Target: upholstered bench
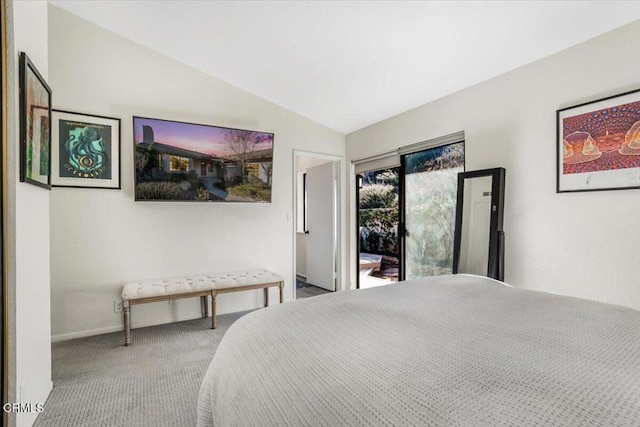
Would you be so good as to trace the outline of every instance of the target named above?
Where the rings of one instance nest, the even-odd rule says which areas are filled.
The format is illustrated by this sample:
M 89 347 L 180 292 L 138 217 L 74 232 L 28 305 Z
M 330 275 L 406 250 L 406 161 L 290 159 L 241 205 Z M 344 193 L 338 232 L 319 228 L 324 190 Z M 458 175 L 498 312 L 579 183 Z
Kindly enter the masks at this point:
M 194 297 L 201 297 L 202 313 L 205 319 L 208 315 L 207 297 L 211 295 L 212 321 L 212 329 L 216 329 L 216 302 L 218 294 L 256 289 L 264 289 L 265 301 L 265 307 L 269 306 L 269 288 L 278 286 L 280 303 L 283 303 L 283 293 L 284 281 L 283 277 L 267 270 L 262 269 L 258 270 L 216 274 L 130 282 L 125 284 L 122 290 L 125 346 L 131 345 L 130 322 L 130 305 Z

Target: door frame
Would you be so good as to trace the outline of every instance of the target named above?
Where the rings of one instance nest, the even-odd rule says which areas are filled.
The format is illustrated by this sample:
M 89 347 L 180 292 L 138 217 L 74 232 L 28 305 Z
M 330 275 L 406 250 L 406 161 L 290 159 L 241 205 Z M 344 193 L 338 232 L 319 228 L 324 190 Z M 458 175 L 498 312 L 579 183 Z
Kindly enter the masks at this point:
M 356 262 L 356 289 L 360 289 L 360 255 L 361 251 L 360 236 L 360 190 L 361 186 L 362 174 L 355 173 L 355 234 L 356 256 L 355 258 Z
M 7 34 L 6 25 L 7 27 L 6 4 L 5 0 L 0 0 L 0 97 L 2 102 L 0 113 L 0 237 L 1 241 L 0 250 L 0 297 L 1 301 L 0 312 L 0 344 L 1 348 L 0 367 L 0 375 L 2 379 L 2 385 L 0 389 L 0 398 L 3 404 L 8 401 L 9 364 L 8 323 L 8 287 L 6 254 L 7 254 L 5 222 L 7 216 L 5 199 L 7 192 L 7 160 L 8 100 L 7 87 L 8 61 L 6 40 Z M 6 426 L 8 422 L 8 417 L 4 415 L 2 425 Z
M 400 156 L 399 179 L 398 197 L 399 209 L 398 238 L 399 257 L 398 276 L 398 281 L 404 281 L 406 277 L 406 210 L 405 201 L 406 197 L 405 193 L 406 179 L 406 154 Z
M 309 157 L 328 160 L 335 162 L 337 167 L 336 174 L 336 204 L 335 208 L 336 224 L 336 234 L 334 237 L 334 251 L 336 275 L 336 291 L 343 289 L 342 282 L 343 277 L 342 270 L 342 243 L 340 237 L 342 233 L 342 187 L 344 168 L 344 157 L 342 156 L 296 149 L 292 149 L 292 171 L 291 175 L 292 189 L 292 205 L 291 213 L 287 216 L 291 223 L 292 261 L 292 300 L 296 300 L 296 264 L 297 258 L 296 235 L 297 184 L 296 161 L 297 157 Z

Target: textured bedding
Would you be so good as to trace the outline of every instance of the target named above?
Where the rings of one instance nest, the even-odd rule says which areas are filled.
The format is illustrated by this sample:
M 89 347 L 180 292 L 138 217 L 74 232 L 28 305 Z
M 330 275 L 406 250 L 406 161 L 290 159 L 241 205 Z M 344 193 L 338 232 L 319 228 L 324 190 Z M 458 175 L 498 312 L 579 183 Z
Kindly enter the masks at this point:
M 414 280 L 371 289 L 339 292 L 258 310 L 237 320 L 226 333 L 205 376 L 198 400 L 198 426 L 234 426 L 493 425 L 563 425 L 640 426 L 640 311 L 591 301 L 512 288 L 486 278 L 460 275 Z

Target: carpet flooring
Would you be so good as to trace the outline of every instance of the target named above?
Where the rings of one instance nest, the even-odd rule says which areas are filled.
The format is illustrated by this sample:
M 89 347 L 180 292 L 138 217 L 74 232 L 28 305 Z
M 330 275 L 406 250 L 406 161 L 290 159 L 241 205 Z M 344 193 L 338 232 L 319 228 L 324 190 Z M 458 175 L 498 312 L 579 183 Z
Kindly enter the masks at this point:
M 34 427 L 57 426 L 196 426 L 197 397 L 202 379 L 224 334 L 233 322 L 248 312 L 242 312 L 217 316 L 218 329 L 210 330 L 210 318 L 180 322 L 132 330 L 132 347 L 122 347 L 124 335 L 120 332 L 55 343 L 52 347 L 52 372 L 54 387 L 46 404 L 35 423 Z
M 315 286 L 304 282 L 299 279 L 296 279 L 296 298 L 298 299 L 311 297 L 325 294 L 331 292 L 331 291 L 321 288 Z

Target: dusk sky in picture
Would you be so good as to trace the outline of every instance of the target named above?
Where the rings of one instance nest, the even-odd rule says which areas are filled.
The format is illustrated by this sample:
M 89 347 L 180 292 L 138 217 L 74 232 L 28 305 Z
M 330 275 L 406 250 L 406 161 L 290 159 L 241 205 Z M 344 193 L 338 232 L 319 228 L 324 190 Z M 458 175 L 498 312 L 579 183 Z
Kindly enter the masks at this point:
M 153 119 L 139 118 L 134 118 L 134 139 L 137 144 L 143 140 L 143 125 L 149 125 L 153 128 L 155 142 L 195 151 L 202 153 L 220 156 L 225 156 L 233 153 L 226 146 L 224 135 L 229 129 L 219 127 Z M 273 147 L 273 135 L 268 133 L 260 132 L 255 133 L 261 136 L 261 140 L 255 145 L 255 150 L 269 149 Z

